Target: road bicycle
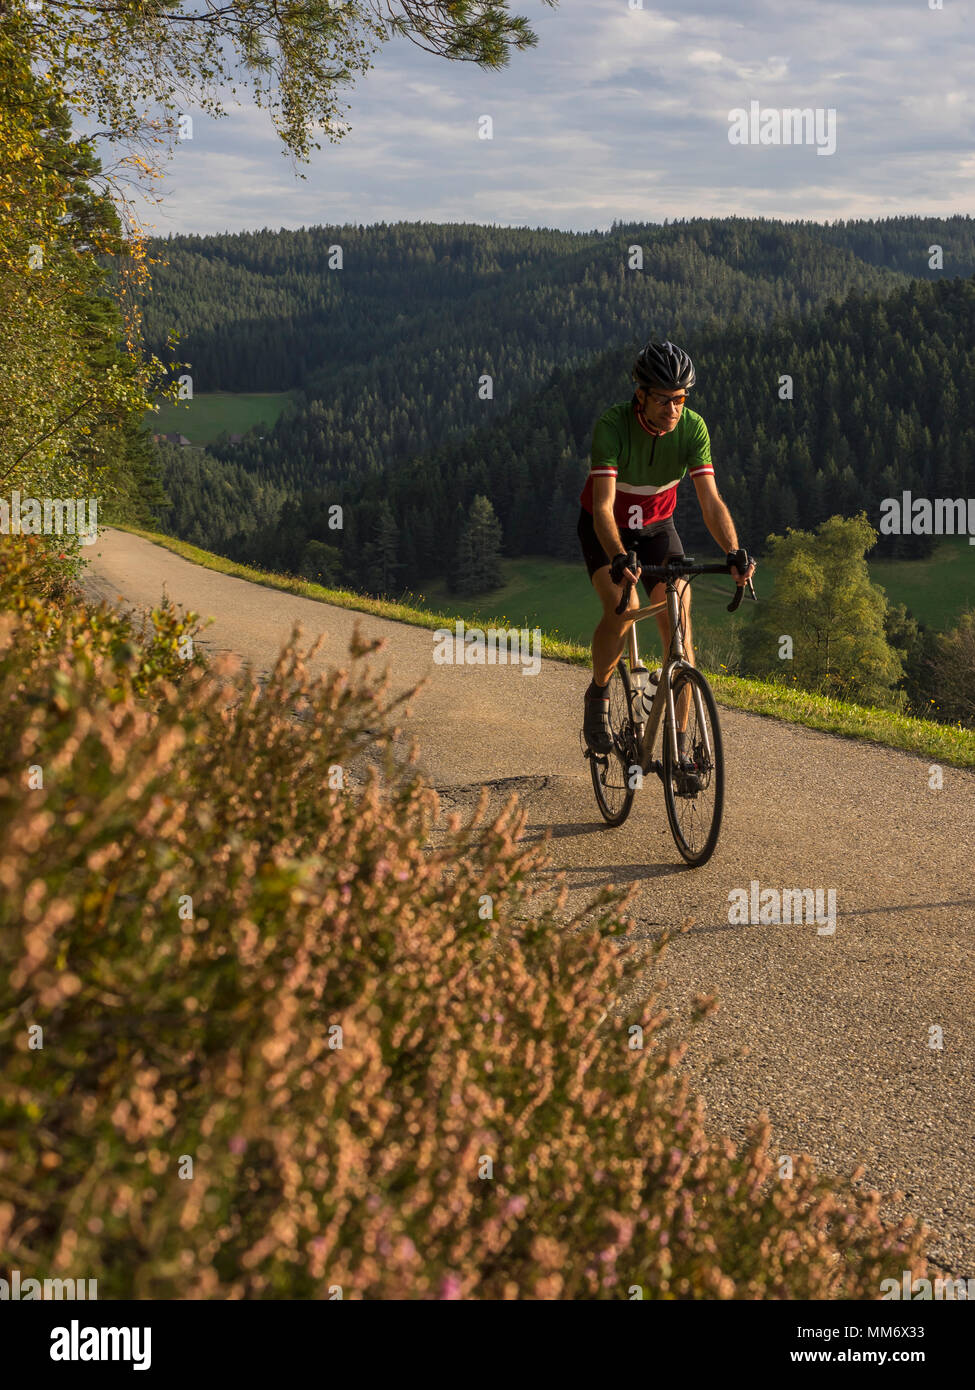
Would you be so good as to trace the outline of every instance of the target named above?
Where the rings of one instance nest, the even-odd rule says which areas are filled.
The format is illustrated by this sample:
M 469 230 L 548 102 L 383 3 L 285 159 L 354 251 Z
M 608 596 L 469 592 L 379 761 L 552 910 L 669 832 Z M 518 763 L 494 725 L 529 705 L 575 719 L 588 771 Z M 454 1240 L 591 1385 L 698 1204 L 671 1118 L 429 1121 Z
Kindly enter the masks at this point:
M 689 581 L 701 574 L 729 574 L 728 563 L 698 565 L 692 557 L 680 557 L 658 566 L 642 566 L 642 577 L 650 590 L 658 582 L 666 583 L 666 601 L 634 610 L 625 652 L 615 670 L 609 685 L 609 719 L 613 740 L 613 751 L 600 755 L 587 750 L 597 803 L 606 823 L 615 827 L 625 822 L 644 777 L 654 773 L 662 780 L 668 821 L 679 853 L 690 866 L 698 867 L 710 860 L 719 839 L 724 800 L 724 758 L 717 704 L 704 674 L 686 660 L 684 652 L 684 614 L 677 580 Z M 637 622 L 667 606 L 672 634 L 669 653 L 660 670 L 652 673 L 641 663 L 636 636 Z M 632 584 L 627 581 L 616 613 L 623 614 L 629 602 Z M 684 730 L 684 755 L 693 765 L 680 764 L 677 733 Z M 746 586 L 739 586 L 727 611 L 734 612 L 742 601 Z M 663 728 L 660 758 L 654 757 L 657 734 Z M 627 566 L 635 571 L 637 556 L 630 552 Z M 757 598 L 750 579 L 746 583 L 752 599 Z

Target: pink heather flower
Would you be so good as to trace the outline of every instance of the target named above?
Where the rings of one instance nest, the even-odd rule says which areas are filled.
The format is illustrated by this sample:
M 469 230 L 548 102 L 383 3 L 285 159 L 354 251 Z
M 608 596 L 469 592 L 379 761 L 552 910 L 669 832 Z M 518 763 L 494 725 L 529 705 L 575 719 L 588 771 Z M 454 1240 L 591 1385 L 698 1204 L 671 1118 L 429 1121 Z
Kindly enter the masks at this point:
M 460 1297 L 461 1283 L 460 1278 L 455 1274 L 451 1273 L 445 1276 L 441 1284 L 439 1298 L 443 1300 L 457 1301 Z
M 229 1148 L 232 1153 L 239 1155 L 245 1151 L 246 1147 L 246 1139 L 241 1135 L 234 1135 L 229 1142 Z
M 527 1197 L 520 1195 L 510 1199 L 506 1205 L 505 1210 L 505 1214 L 509 1215 L 520 1216 L 524 1214 L 528 1204 Z
M 402 1237 L 399 1243 L 398 1253 L 401 1260 L 406 1261 L 410 1261 L 416 1258 L 417 1253 L 416 1248 L 412 1240 L 407 1237 Z

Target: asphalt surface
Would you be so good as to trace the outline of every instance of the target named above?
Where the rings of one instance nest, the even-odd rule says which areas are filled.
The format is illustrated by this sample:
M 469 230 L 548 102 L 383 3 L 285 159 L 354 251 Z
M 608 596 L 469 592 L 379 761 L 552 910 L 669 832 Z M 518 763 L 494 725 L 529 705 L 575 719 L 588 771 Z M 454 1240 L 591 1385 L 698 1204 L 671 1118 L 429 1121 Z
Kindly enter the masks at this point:
M 845 1174 L 863 1162 L 866 1186 L 905 1192 L 904 1207 L 936 1229 L 931 1259 L 956 1277 L 975 1278 L 975 773 L 945 767 L 943 789 L 929 789 L 928 760 L 721 707 L 727 767 L 726 805 L 721 840 L 710 863 L 692 871 L 680 861 L 667 826 L 660 784 L 649 778 L 624 826 L 608 830 L 600 820 L 579 742 L 586 672 L 548 659 L 534 677 L 515 667 L 436 665 L 431 631 L 329 606 L 206 570 L 125 532 L 108 531 L 89 552 L 88 594 L 136 608 L 155 605 L 164 590 L 178 603 L 216 620 L 204 636 L 209 651 L 234 651 L 260 671 L 268 671 L 296 619 L 308 638 L 324 634 L 320 666 L 344 665 L 353 624 L 387 642 L 376 669 L 389 662 L 395 692 L 428 680 L 412 705 L 407 730 L 420 741 L 420 767 L 440 792 L 446 811 L 473 806 L 484 783 L 501 802 L 515 790 L 528 808 L 527 838 L 550 832 L 553 868 L 565 871 L 573 911 L 606 884 L 639 886 L 628 912 L 648 939 L 693 919 L 668 949 L 664 1003 L 680 1021 L 697 993 L 717 993 L 721 1010 L 695 1033 L 686 1066 L 716 1128 L 738 1137 L 760 1112 L 768 1114 L 779 1154 L 811 1153 L 823 1169 Z M 836 933 L 820 936 L 815 924 L 743 926 L 729 924 L 729 891 L 748 888 L 754 879 L 764 888 L 835 889 Z M 943 1030 L 943 1047 L 930 1047 L 933 1025 Z

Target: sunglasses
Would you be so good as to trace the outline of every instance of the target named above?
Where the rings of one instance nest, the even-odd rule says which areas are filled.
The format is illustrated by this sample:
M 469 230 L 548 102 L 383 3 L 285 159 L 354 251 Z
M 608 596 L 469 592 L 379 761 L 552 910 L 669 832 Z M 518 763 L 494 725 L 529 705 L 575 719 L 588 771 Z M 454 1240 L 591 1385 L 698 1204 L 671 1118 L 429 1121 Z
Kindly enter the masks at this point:
M 680 395 L 670 396 L 664 396 L 652 391 L 645 392 L 653 401 L 659 405 L 672 405 L 683 406 L 689 398 L 689 393 L 686 392 Z

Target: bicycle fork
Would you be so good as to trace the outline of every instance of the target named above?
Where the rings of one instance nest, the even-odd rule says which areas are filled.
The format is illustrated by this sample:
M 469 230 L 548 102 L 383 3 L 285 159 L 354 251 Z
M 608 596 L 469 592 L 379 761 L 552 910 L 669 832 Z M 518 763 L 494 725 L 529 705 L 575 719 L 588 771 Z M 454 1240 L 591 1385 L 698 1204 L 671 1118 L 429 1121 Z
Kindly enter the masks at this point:
M 665 726 L 669 736 L 672 766 L 677 767 L 679 763 L 677 740 L 677 722 L 672 679 L 674 672 L 693 669 L 684 657 L 676 614 L 671 611 L 673 636 L 671 652 L 663 666 L 649 714 L 645 709 L 633 712 L 638 726 L 638 759 L 643 774 L 655 771 L 662 775 L 662 764 L 654 763 L 653 752 L 657 733 L 665 708 L 668 717 Z M 713 765 L 713 754 L 700 690 L 696 682 L 692 687 L 698 726 L 701 731 L 708 766 Z M 641 669 L 636 633 L 636 623 L 632 623 L 628 635 L 630 671 Z M 670 606 L 676 609 L 676 596 Z M 642 704 L 642 689 L 639 697 Z

